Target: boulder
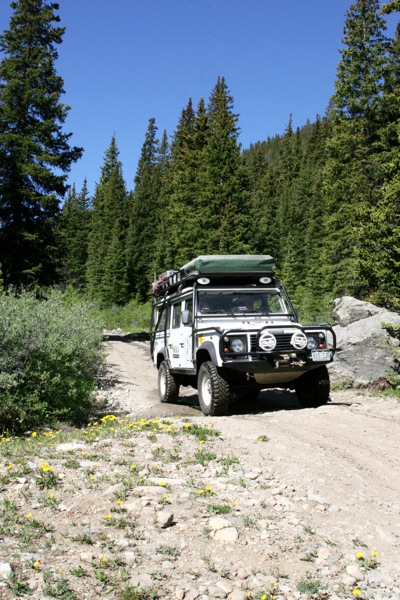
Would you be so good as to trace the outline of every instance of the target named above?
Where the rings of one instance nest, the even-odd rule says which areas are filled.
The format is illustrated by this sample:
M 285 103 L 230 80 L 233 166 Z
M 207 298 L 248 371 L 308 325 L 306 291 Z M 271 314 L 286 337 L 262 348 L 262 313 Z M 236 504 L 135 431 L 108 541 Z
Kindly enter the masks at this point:
M 400 365 L 399 360 L 399 340 L 391 336 L 383 324 L 389 324 L 395 327 L 400 326 L 400 315 L 369 303 L 347 296 L 335 300 L 335 307 L 333 311 L 333 326 L 337 339 L 337 351 L 334 362 L 328 366 L 332 383 L 344 383 L 352 385 L 366 385 L 385 379 L 390 371 L 399 372 Z

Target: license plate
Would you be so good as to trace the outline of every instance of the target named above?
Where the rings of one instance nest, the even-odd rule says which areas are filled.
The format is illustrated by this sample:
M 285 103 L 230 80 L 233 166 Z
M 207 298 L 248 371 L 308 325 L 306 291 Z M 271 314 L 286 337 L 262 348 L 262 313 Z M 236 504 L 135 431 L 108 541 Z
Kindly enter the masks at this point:
M 311 357 L 313 361 L 330 361 L 331 359 L 331 352 L 329 351 L 315 351 L 311 353 Z

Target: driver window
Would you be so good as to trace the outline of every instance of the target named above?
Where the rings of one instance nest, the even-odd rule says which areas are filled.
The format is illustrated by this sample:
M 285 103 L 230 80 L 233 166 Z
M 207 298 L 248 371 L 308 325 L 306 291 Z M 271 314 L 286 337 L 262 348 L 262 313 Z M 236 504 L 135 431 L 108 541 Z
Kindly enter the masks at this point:
M 185 305 L 185 309 L 189 311 L 190 315 L 189 321 L 190 323 L 192 322 L 193 306 L 193 299 L 191 298 L 189 299 L 187 299 Z
M 165 311 L 164 307 L 161 307 L 158 315 L 156 329 L 158 331 L 162 331 L 165 329 L 166 317 L 166 309 Z
M 173 305 L 173 307 L 172 328 L 179 328 L 181 325 L 181 320 L 182 310 L 181 303 L 180 303 L 178 304 Z

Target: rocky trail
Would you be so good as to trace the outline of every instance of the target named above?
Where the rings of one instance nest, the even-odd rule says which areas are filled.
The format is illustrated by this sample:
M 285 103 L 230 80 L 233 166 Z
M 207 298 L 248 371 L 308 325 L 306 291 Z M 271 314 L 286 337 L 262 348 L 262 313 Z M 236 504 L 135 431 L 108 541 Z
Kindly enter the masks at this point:
M 262 392 L 254 408 L 233 404 L 230 416 L 209 419 L 201 414 L 195 389 L 186 388 L 178 405 L 159 404 L 157 392 L 157 373 L 149 360 L 147 343 L 112 334 L 106 342 L 107 369 L 99 399 L 103 413 L 115 414 L 119 419 L 105 419 L 72 440 L 55 440 L 50 448 L 44 444 L 25 460 L 25 473 L 11 479 L 17 457 L 2 458 L 3 500 L 13 501 L 21 520 L 0 534 L 0 598 L 16 597 L 3 575 L 10 570 L 28 584 L 31 598 L 92 599 L 96 598 L 200 600 L 223 598 L 230 600 L 288 600 L 304 598 L 329 599 L 359 598 L 379 600 L 400 598 L 400 406 L 395 399 L 350 391 L 332 391 L 330 404 L 316 409 L 301 409 L 294 394 L 277 390 Z M 32 545 L 22 545 L 19 533 L 27 516 L 49 525 L 49 530 Z M 44 460 L 53 469 L 59 480 L 54 490 L 37 488 L 37 480 Z

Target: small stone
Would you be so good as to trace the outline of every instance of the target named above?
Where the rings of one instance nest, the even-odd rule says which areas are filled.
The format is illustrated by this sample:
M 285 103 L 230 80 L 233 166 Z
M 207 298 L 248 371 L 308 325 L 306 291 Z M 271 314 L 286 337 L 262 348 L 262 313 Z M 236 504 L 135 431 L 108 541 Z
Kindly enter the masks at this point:
M 320 564 L 328 560 L 330 555 L 330 552 L 328 548 L 322 547 L 318 549 L 317 562 L 319 564 Z
M 208 587 L 208 595 L 212 598 L 226 598 L 227 594 L 218 586 L 214 586 L 214 585 Z
M 364 580 L 364 576 L 363 572 L 359 569 L 358 565 L 348 565 L 346 568 L 346 572 L 353 577 L 358 581 L 360 581 Z
M 83 449 L 87 446 L 86 445 L 81 443 L 76 442 L 73 442 L 69 443 L 65 443 L 59 444 L 56 448 L 56 450 L 62 452 L 66 452 Z
M 91 553 L 87 552 L 83 552 L 81 553 L 80 554 L 80 560 L 84 562 L 91 562 L 93 558 L 93 556 Z
M 228 596 L 228 600 L 248 600 L 248 596 L 246 592 L 238 590 L 235 591 L 234 591 Z
M 327 498 L 323 496 L 318 493 L 310 492 L 308 492 L 307 496 L 309 500 L 311 500 L 317 503 L 318 504 L 330 504 L 330 503 Z
M 227 595 L 231 593 L 232 591 L 232 587 L 229 583 L 228 581 L 219 581 L 218 583 L 217 581 L 217 586 L 222 589 L 225 593 Z
M 214 540 L 229 543 L 235 543 L 238 539 L 239 535 L 237 529 L 234 527 L 225 527 L 227 528 L 220 529 L 215 532 L 213 538 Z
M 122 505 L 123 508 L 129 513 L 138 511 L 141 509 L 141 505 L 139 500 L 132 500 L 134 501 L 124 502 Z
M 185 600 L 195 600 L 199 598 L 200 594 L 197 590 L 193 589 L 191 589 L 186 592 L 185 597 L 184 595 Z
M 386 583 L 386 579 L 384 575 L 381 571 L 375 569 L 370 571 L 369 570 L 367 577 L 367 583 L 372 587 L 379 587 L 382 583 Z
M 0 563 L 0 578 L 5 580 L 9 579 L 12 575 L 13 572 L 12 569 L 11 565 L 8 563 Z
M 157 513 L 157 525 L 161 528 L 163 529 L 168 527 L 172 525 L 173 523 L 174 518 L 174 514 L 170 511 L 164 511 L 164 510 Z
M 356 584 L 357 580 L 356 578 L 346 573 L 346 574 L 343 575 L 341 581 L 344 586 L 353 586 Z
M 153 586 L 153 582 L 151 576 L 148 574 L 144 573 L 139 575 L 132 576 L 130 580 L 130 584 L 134 587 L 142 588 L 143 589 L 150 588 Z
M 236 579 L 241 580 L 249 579 L 248 578 L 248 574 L 241 566 L 237 571 L 236 575 Z
M 231 522 L 221 517 L 214 517 L 209 520 L 208 525 L 213 531 L 216 531 L 220 529 L 226 528 L 231 526 Z

